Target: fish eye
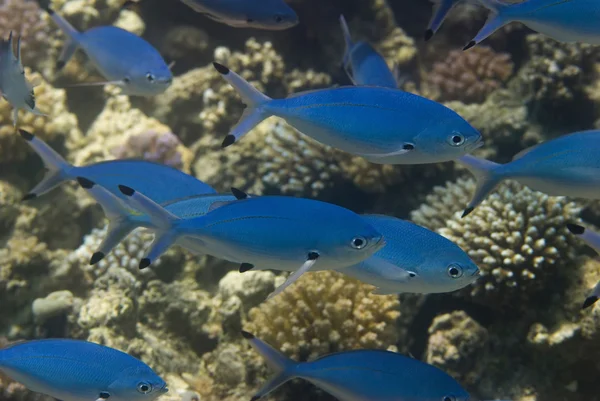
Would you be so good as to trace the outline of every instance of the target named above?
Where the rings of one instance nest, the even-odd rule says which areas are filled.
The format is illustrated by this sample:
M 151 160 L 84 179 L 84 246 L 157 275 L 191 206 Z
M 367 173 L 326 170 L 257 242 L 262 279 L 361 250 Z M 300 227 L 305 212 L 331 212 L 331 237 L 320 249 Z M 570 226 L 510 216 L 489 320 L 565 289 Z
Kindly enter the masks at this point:
M 354 237 L 351 242 L 351 246 L 355 249 L 362 249 L 367 245 L 368 241 L 363 237 Z
M 147 80 L 151 83 L 153 83 L 155 80 L 155 76 L 153 74 L 149 73 L 147 73 L 146 76 Z
M 143 394 L 147 394 L 151 392 L 152 390 L 152 385 L 151 385 L 148 383 L 142 382 L 138 384 L 137 387 L 138 392 L 142 393 Z
M 283 21 L 283 17 L 281 15 L 277 14 L 274 17 L 275 22 L 279 23 Z
M 444 396 L 442 399 L 442 401 L 456 401 L 456 397 L 452 395 L 447 395 L 449 396 Z
M 449 138 L 449 142 L 451 146 L 460 146 L 464 144 L 465 140 L 465 139 L 464 135 L 454 132 Z
M 447 269 L 448 275 L 452 278 L 458 278 L 462 276 L 463 274 L 463 269 L 459 266 L 455 264 L 450 264 Z

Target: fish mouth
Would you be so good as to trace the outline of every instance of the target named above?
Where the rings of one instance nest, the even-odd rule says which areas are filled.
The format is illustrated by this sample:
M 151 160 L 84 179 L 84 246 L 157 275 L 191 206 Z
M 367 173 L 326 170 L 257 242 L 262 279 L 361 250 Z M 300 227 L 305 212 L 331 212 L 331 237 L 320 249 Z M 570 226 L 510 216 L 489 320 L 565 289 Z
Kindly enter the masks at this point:
M 479 277 L 481 274 L 481 272 L 479 268 L 477 268 L 471 276 L 474 277 Z
M 165 382 L 165 385 L 158 391 L 161 393 L 167 393 L 169 390 L 167 385 Z
M 472 144 L 469 148 L 469 151 L 473 151 L 484 146 L 485 142 L 483 141 L 482 137 L 478 137 L 480 138 Z

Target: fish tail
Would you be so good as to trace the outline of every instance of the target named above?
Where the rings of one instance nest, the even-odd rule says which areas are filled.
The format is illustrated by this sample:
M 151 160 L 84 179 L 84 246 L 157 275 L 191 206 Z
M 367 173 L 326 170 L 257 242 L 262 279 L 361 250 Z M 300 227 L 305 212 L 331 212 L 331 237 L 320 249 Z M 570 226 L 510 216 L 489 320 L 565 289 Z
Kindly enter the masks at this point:
M 503 26 L 514 20 L 507 15 L 506 11 L 511 5 L 498 0 L 478 0 L 482 5 L 490 10 L 490 13 L 482 29 L 478 33 L 473 40 L 466 45 L 462 50 L 466 50 L 478 44 Z
M 567 224 L 567 228 L 572 234 L 576 235 L 582 239 L 586 244 L 600 254 L 600 234 L 589 230 L 582 226 L 575 224 Z
M 40 7 L 45 10 L 68 38 L 60 55 L 56 64 L 57 71 L 58 70 L 62 69 L 73 55 L 79 46 L 80 36 L 80 32 L 75 29 L 68 21 L 54 11 L 51 7 L 50 0 L 38 0 Z
M 119 185 L 119 189 L 122 194 L 126 196 L 131 206 L 137 210 L 147 215 L 154 226 L 155 233 L 155 237 L 149 249 L 140 261 L 139 268 L 143 269 L 149 266 L 165 252 L 180 238 L 185 235 L 175 223 L 182 220 L 158 204 L 141 193 L 133 189 L 123 185 Z
M 60 184 L 66 181 L 74 178 L 72 175 L 73 166 L 66 161 L 55 151 L 43 141 L 27 131 L 21 129 L 20 132 L 22 138 L 26 140 L 28 144 L 40 157 L 48 171 L 40 183 L 37 184 L 22 200 L 32 199 L 45 193 L 51 190 Z
M 353 44 L 352 37 L 344 15 L 340 15 L 339 19 L 344 39 L 345 45 L 345 50 L 344 55 L 342 61 L 342 65 L 345 69 L 349 62 L 350 52 L 352 48 Z
M 247 107 L 244 112 L 238 123 L 226 137 L 222 144 L 223 148 L 229 146 L 246 134 L 262 121 L 272 115 L 266 112 L 262 106 L 273 100 L 255 88 L 240 76 L 226 67 L 220 64 L 215 62 L 214 67 L 223 77 L 238 93 Z
M 456 160 L 457 162 L 467 168 L 475 177 L 477 181 L 477 187 L 474 196 L 463 213 L 462 217 L 464 217 L 471 213 L 487 196 L 498 184 L 503 178 L 497 171 L 501 165 L 487 160 L 478 158 L 471 155 L 466 155 Z
M 121 242 L 135 229 L 143 225 L 136 222 L 132 219 L 132 210 L 119 198 L 107 189 L 84 177 L 77 177 L 77 180 L 81 187 L 85 189 L 96 201 L 102 208 L 108 220 L 107 232 L 100 245 L 90 259 L 90 265 L 94 265 L 100 261 Z
M 435 0 L 433 8 L 433 14 L 424 35 L 424 40 L 426 41 L 430 40 L 433 36 L 439 29 L 441 25 L 449 13 L 456 3 L 456 0 Z
M 268 366 L 276 372 L 274 376 L 264 384 L 262 388 L 252 397 L 251 401 L 255 401 L 265 396 L 283 384 L 297 376 L 297 367 L 299 364 L 283 355 L 283 354 L 264 342 L 257 338 L 253 334 L 243 331 L 242 332 L 243 337 L 249 341 L 251 346 L 262 356 L 264 357 Z

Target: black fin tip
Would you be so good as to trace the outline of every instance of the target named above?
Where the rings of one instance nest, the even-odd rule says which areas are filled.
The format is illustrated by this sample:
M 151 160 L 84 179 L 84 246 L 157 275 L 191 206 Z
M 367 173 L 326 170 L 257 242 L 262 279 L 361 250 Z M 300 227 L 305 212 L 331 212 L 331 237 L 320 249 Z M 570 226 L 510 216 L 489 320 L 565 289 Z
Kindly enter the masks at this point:
M 118 185 L 119 190 L 125 195 L 128 196 L 133 196 L 133 195 L 135 192 L 136 191 L 131 188 L 123 185 Z
M 474 207 L 469 207 L 465 209 L 461 217 L 462 218 L 466 217 L 467 216 L 474 210 Z
M 222 144 L 222 148 L 225 148 L 231 145 L 235 142 L 235 137 L 232 135 L 227 135 L 223 141 Z
M 238 200 L 247 199 L 248 197 L 247 193 L 234 187 L 231 187 L 231 191 L 232 193 Z
M 81 187 L 85 188 L 86 189 L 91 189 L 95 184 L 94 182 L 86 178 L 82 177 L 78 177 L 76 178 Z
M 28 141 L 32 141 L 34 139 L 34 135 L 29 132 L 22 129 L 20 129 L 19 132 L 22 138 Z
M 144 258 L 140 260 L 139 267 L 140 270 L 147 268 L 151 264 L 151 260 L 148 258 Z
M 583 234 L 585 232 L 585 228 L 582 226 L 575 224 L 569 223 L 565 226 L 567 226 L 567 228 L 572 234 L 579 235 Z
M 433 37 L 434 33 L 432 29 L 427 29 L 424 34 L 424 40 L 427 41 L 428 41 Z
M 471 48 L 476 45 L 476 42 L 474 41 L 472 41 L 468 43 L 463 49 L 463 51 L 465 51 Z
M 90 265 L 93 265 L 97 263 L 102 260 L 105 256 L 105 254 L 101 252 L 95 252 L 90 259 Z
M 240 273 L 243 273 L 248 271 L 254 268 L 254 265 L 249 263 L 241 263 L 239 270 Z
M 22 201 L 28 201 L 36 198 L 37 196 L 37 195 L 33 193 L 29 193 L 24 196 L 23 195 Z
M 250 339 L 254 339 L 256 337 L 253 334 L 243 330 L 242 329 L 241 333 L 244 338 L 250 340 Z
M 596 296 L 589 296 L 584 302 L 582 308 L 583 309 L 585 309 L 593 305 L 598 299 L 598 297 Z
M 229 73 L 230 72 L 229 68 L 219 63 L 215 62 L 213 62 L 213 65 L 214 67 L 220 74 L 225 75 Z

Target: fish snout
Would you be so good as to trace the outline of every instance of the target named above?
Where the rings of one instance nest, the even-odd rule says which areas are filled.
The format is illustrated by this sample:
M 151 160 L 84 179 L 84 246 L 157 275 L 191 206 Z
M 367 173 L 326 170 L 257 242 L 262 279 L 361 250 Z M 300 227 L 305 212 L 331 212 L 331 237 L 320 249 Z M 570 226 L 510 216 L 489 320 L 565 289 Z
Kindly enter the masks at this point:
M 472 275 L 474 277 L 479 277 L 481 274 L 481 272 L 479 268 L 476 268 Z
M 469 146 L 467 146 L 467 151 L 470 152 L 471 152 L 479 148 L 483 147 L 485 143 L 482 136 L 480 136 Z

